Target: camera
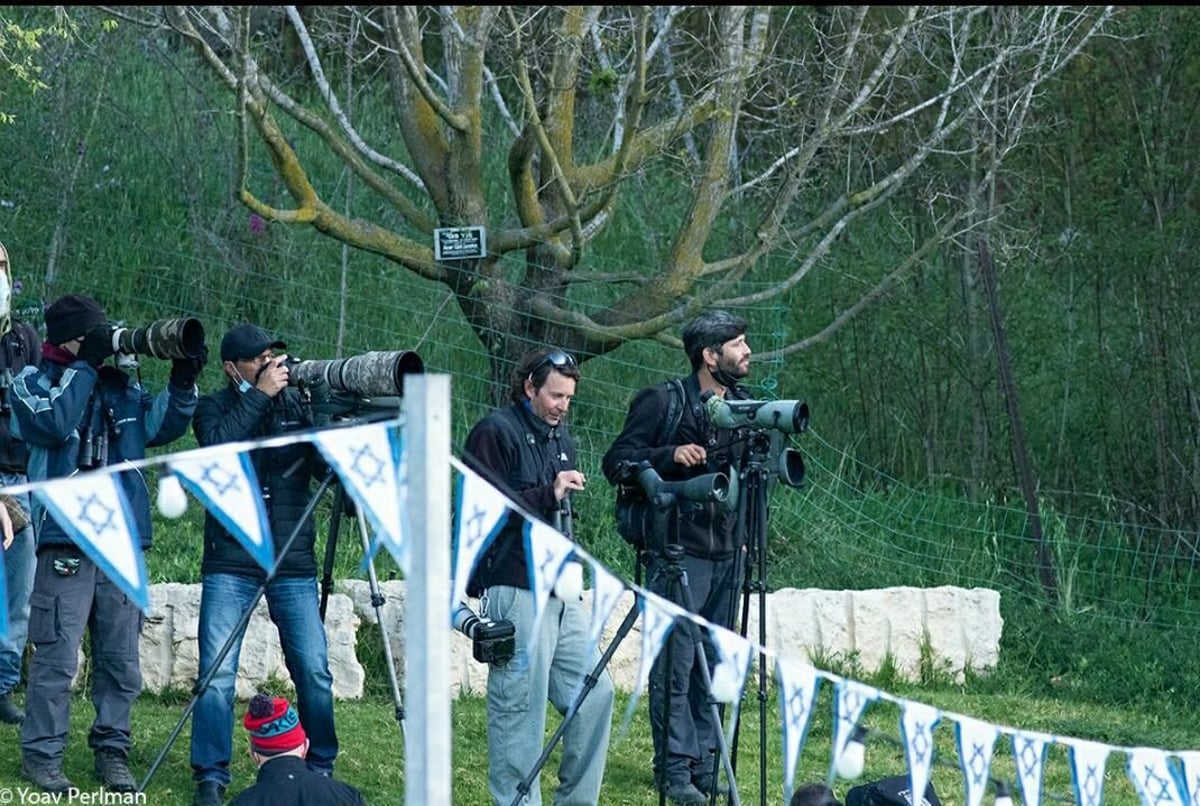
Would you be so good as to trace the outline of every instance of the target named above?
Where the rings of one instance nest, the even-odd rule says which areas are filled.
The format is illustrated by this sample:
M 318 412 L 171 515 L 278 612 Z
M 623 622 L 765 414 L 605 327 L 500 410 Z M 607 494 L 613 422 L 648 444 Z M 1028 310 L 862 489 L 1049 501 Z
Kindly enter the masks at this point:
M 707 390 L 702 397 L 709 420 L 715 427 L 729 429 L 744 427 L 773 429 L 788 434 L 802 433 L 808 429 L 809 411 L 806 402 L 791 400 L 767 401 L 745 400 L 726 400 Z
M 424 372 L 423 361 L 416 352 L 405 350 L 393 351 L 373 351 L 342 359 L 320 360 L 302 360 L 291 358 L 286 362 L 289 369 L 289 382 L 294 385 L 311 388 L 324 385 L 334 392 L 346 392 L 365 397 L 403 396 L 404 375 Z
M 463 603 L 454 612 L 453 621 L 454 627 L 473 641 L 473 656 L 479 663 L 502 665 L 508 663 L 515 653 L 515 628 L 512 622 L 508 620 L 493 621 L 479 616 Z
M 147 354 L 160 359 L 187 359 L 198 358 L 202 355 L 205 345 L 205 333 L 201 320 L 194 318 L 171 318 L 155 320 L 145 327 L 129 328 L 119 324 L 112 326 L 111 343 L 113 352 L 128 355 Z

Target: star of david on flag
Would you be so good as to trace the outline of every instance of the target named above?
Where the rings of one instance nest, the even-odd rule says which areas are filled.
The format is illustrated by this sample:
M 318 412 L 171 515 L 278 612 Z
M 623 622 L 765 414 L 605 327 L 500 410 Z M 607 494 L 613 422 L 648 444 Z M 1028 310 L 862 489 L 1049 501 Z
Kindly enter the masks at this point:
M 796 766 L 805 738 L 820 682 L 814 667 L 807 663 L 788 658 L 780 658 L 777 663 L 777 675 L 780 687 L 780 701 L 784 758 L 784 801 L 790 800 L 794 787 Z
M 408 535 L 411 531 L 408 524 L 407 483 L 403 444 L 398 421 L 394 420 L 351 427 L 324 429 L 315 433 L 313 440 L 327 462 L 337 474 L 345 491 L 371 523 L 376 539 L 369 548 L 373 557 L 380 542 L 386 546 L 405 575 L 410 574 Z
M 834 742 L 830 769 L 832 774 L 853 732 L 867 706 L 879 697 L 878 690 L 853 680 L 840 679 L 835 683 L 834 714 Z
M 957 749 L 963 771 L 966 800 L 966 806 L 980 806 L 987 791 L 990 780 L 990 768 L 999 731 L 996 726 L 979 720 L 963 717 L 959 717 L 957 721 L 956 735 Z
M 531 631 L 532 636 L 539 635 L 540 621 L 547 602 L 563 567 L 574 552 L 574 544 L 554 528 L 541 521 L 526 522 L 525 529 L 526 553 L 531 590 L 534 594 L 533 599 L 534 612 Z
M 499 532 L 509 507 L 507 498 L 481 476 L 469 468 L 462 466 L 459 475 L 454 568 L 451 598 L 451 609 L 465 599 L 469 577 L 480 557 Z
M 219 446 L 181 453 L 168 462 L 168 467 L 180 481 L 242 546 L 260 567 L 269 573 L 274 565 L 274 546 L 260 486 L 248 452 L 231 453 Z
M 1162 749 L 1144 747 L 1132 749 L 1127 766 L 1127 773 L 1139 795 L 1143 804 L 1150 806 L 1189 806 L 1183 794 L 1184 788 L 1169 763 L 1168 754 Z
M 1041 789 L 1044 761 L 1050 738 L 1042 734 L 1018 731 L 1012 735 L 1013 754 L 1023 804 L 1030 806 L 1039 806 L 1041 799 Z
M 1102 806 L 1105 768 L 1110 749 L 1107 745 L 1079 740 L 1068 740 L 1068 751 L 1076 802 L 1080 806 Z
M 33 491 L 55 520 L 70 537 L 105 574 L 145 612 L 149 609 L 148 577 L 138 537 L 132 531 L 131 526 L 135 521 L 126 496 L 118 483 L 117 476 L 111 473 L 84 473 L 56 481 L 52 484 L 37 488 Z
M 625 591 L 625 586 L 621 579 L 612 574 L 598 562 L 594 560 L 591 562 L 593 585 L 592 614 L 588 637 L 589 647 L 595 647 L 599 645 L 608 618 L 619 602 Z
M 929 782 L 934 753 L 933 732 L 941 718 L 941 713 L 934 707 L 918 702 L 904 701 L 902 705 L 901 727 L 901 736 L 909 769 L 910 785 L 910 792 L 924 794 Z

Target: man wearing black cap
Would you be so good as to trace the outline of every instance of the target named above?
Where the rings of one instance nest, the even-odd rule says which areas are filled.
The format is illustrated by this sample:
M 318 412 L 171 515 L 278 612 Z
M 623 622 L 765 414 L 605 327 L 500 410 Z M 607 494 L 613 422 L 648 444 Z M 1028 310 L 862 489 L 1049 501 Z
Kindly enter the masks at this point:
M 109 789 L 132 793 L 137 785 L 127 766 L 132 705 L 142 688 L 138 649 L 143 616 L 140 610 L 72 540 L 67 531 L 34 500 L 33 517 L 37 527 L 37 559 L 28 635 L 35 648 L 29 667 L 21 745 L 23 776 L 48 792 L 65 792 L 74 787 L 61 768 L 70 725 L 70 690 L 85 629 L 89 630 L 92 649 L 92 699 L 97 713 L 87 740 L 94 752 L 96 777 Z M 102 307 L 91 297 L 67 294 L 44 311 L 47 339 L 42 348 L 43 367 L 28 366 L 12 381 L 12 422 L 29 448 L 26 473 L 31 481 L 59 478 L 145 458 L 147 448 L 165 445 L 185 434 L 197 400 L 196 380 L 204 359 L 174 359 L 167 388 L 153 396 L 134 378 L 104 361 L 113 354 L 112 327 Z M 134 528 L 144 551 L 151 546 L 151 514 L 148 488 L 140 470 L 116 473 L 130 506 Z
M 623 429 L 602 459 L 602 470 L 611 484 L 628 483 L 629 469 L 646 462 L 666 481 L 681 481 L 717 471 L 732 477 L 738 438 L 734 431 L 715 428 L 706 416 L 701 396 L 706 391 L 732 400 L 748 397 L 738 383 L 749 374 L 751 350 L 746 340 L 746 321 L 719 309 L 698 315 L 683 328 L 682 341 L 693 372 L 687 377 L 647 387 L 632 397 Z M 660 653 L 651 670 L 649 692 L 656 786 L 674 803 L 689 806 L 708 803 L 708 795 L 717 785 L 714 762 L 720 725 L 713 720 L 710 693 L 704 689 L 692 630 L 674 629 L 669 652 Z M 709 622 L 729 629 L 734 621 L 735 593 L 736 516 L 724 502 L 679 500 L 670 511 L 660 533 L 646 540 L 645 552 L 647 588 L 684 606 L 679 590 L 674 590 L 663 550 L 668 543 L 683 548 L 682 568 L 693 610 Z M 710 674 L 717 655 L 706 635 L 704 643 Z
M 221 804 L 230 781 L 233 711 L 238 661 L 243 635 L 234 633 L 264 583 L 270 617 L 277 627 L 285 661 L 296 690 L 299 717 L 311 744 L 305 764 L 318 773 L 331 775 L 338 750 L 326 638 L 317 593 L 314 519 L 305 513 L 312 495 L 311 482 L 327 472 L 316 448 L 308 441 L 298 441 L 276 447 L 255 449 L 249 453 L 266 507 L 276 558 L 275 572 L 270 578 L 234 536 L 210 513 L 206 513 L 202 570 L 202 594 L 199 621 L 199 675 L 206 676 L 228 641 L 233 640 L 209 686 L 202 692 L 193 715 L 190 758 L 196 787 L 193 803 L 199 806 Z M 221 341 L 221 361 L 228 383 L 221 391 L 201 397 L 192 425 L 200 446 L 265 438 L 314 427 L 297 391 L 290 387 L 286 356 L 275 353 L 287 346 L 256 325 L 246 323 L 232 328 Z

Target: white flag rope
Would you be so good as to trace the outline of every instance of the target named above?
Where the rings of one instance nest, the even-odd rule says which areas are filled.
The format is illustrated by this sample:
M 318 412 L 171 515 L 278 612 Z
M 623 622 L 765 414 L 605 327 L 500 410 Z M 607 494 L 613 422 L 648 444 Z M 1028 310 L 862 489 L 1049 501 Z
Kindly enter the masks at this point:
M 845 679 L 835 674 L 812 668 L 813 691 L 823 678 L 842 691 L 867 691 L 879 702 L 887 702 L 899 707 L 902 713 L 919 714 L 923 722 L 947 721 L 977 737 L 983 725 L 991 735 L 1014 739 L 1030 761 L 1021 771 L 1018 781 L 1025 795 L 1035 799 L 1040 797 L 1040 758 L 1052 744 L 1077 753 L 1085 747 L 1093 765 L 1107 755 L 1120 754 L 1127 757 L 1126 772 L 1144 804 L 1183 803 L 1200 787 L 1197 750 L 1173 751 L 1154 748 L 1116 746 L 1064 736 L 1050 736 L 996 724 L 919 704 L 915 709 L 909 700 Z M 123 471 L 240 454 L 253 450 L 316 441 L 316 433 L 326 428 L 255 440 L 228 443 L 132 461 L 93 470 L 84 475 L 1 486 L 0 490 L 13 494 L 30 491 L 48 503 L 78 500 L 79 480 L 87 480 L 106 489 L 114 482 L 103 478 Z M 74 533 L 93 531 L 88 542 L 111 573 L 124 582 L 136 600 L 146 592 L 144 562 L 140 551 L 130 552 L 126 541 L 109 541 L 91 524 L 81 521 Z M 968 798 L 971 803 L 978 802 L 983 783 L 989 776 L 990 741 L 977 746 L 986 758 L 959 758 L 963 775 L 972 780 L 971 764 L 977 764 Z M 755 656 L 770 659 L 778 677 L 779 660 L 774 651 L 751 642 Z M 689 619 L 702 629 L 721 629 L 695 614 L 681 609 L 674 617 Z M 619 581 L 643 604 L 654 594 L 631 582 Z M 572 547 L 576 559 L 595 568 L 604 567 L 578 545 Z M 507 506 L 532 523 L 541 520 L 506 498 Z M 785 745 L 798 752 L 802 748 L 793 725 L 792 736 L 784 735 Z M 1103 791 L 1098 786 L 1087 793 L 1085 801 L 1100 806 Z M 616 575 L 604 584 L 606 601 L 613 602 Z M 471 472 L 462 461 L 452 456 L 449 464 L 460 473 Z M 71 521 L 72 512 L 59 504 L 57 515 Z M 332 426 L 328 428 L 378 428 L 375 424 Z M 1080 777 L 1080 762 L 1075 762 L 1075 776 Z M 403 419 L 389 421 L 399 428 Z

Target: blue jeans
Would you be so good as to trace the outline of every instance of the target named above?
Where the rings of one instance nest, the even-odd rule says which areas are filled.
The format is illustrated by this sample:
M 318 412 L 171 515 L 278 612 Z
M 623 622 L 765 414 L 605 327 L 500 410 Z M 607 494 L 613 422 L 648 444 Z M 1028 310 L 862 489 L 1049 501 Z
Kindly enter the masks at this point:
M 285 662 L 296 689 L 296 703 L 301 723 L 309 740 L 308 768 L 331 775 L 338 748 L 334 724 L 332 677 L 329 670 L 326 634 L 319 610 L 319 598 L 315 577 L 277 577 L 268 582 L 265 594 L 269 614 L 278 631 Z M 237 635 L 217 672 L 199 698 L 193 714 L 190 758 L 195 782 L 214 781 L 226 787 L 229 783 L 236 676 L 243 635 Z M 262 583 L 259 578 L 237 574 L 207 574 L 203 576 L 199 624 L 199 670 L 203 679 L 246 611 L 255 603 L 255 595 Z
M 15 533 L 13 543 L 4 554 L 4 563 L 8 613 L 8 633 L 6 638 L 0 640 L 0 695 L 13 691 L 20 683 L 30 615 L 30 600 L 33 588 L 36 565 L 36 552 L 34 531 L 32 523 Z M 26 477 L 22 474 L 0 472 L 0 484 L 6 486 L 26 483 Z M 30 513 L 29 493 L 19 493 L 14 496 L 28 517 Z
M 496 806 L 510 806 L 521 782 L 532 771 L 545 745 L 546 701 L 550 702 L 560 714 L 565 714 L 583 689 L 585 677 L 592 672 L 601 657 L 597 647 L 588 645 L 590 613 L 579 600 L 565 602 L 553 596 L 548 600 L 535 641 L 532 636 L 533 594 L 528 590 L 496 585 L 486 591 L 487 600 L 484 615 L 494 620 L 508 619 L 514 623 L 516 654 L 507 664 L 489 666 L 487 689 L 489 789 Z M 554 802 L 558 806 L 596 806 L 607 758 L 614 695 L 610 675 L 604 669 L 588 694 L 584 697 L 563 735 Z M 536 805 L 541 803 L 540 774 L 523 803 Z

